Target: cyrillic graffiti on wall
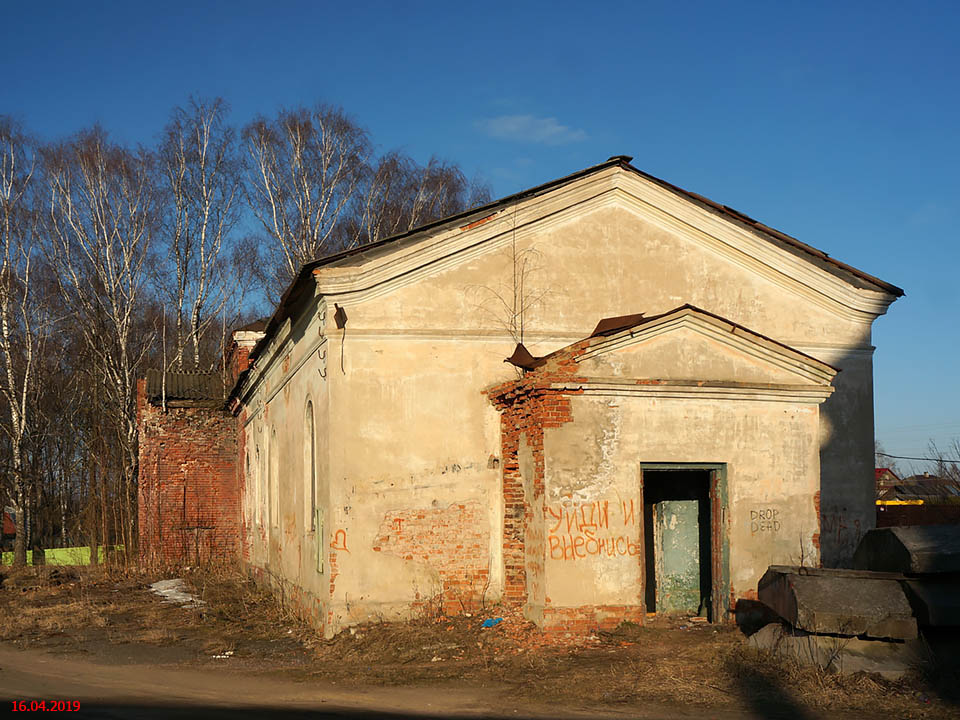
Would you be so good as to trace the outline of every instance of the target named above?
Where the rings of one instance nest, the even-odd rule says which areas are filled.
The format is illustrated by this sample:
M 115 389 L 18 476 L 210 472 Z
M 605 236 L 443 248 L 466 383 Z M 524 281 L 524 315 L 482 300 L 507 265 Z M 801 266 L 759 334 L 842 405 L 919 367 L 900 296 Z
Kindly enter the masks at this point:
M 544 519 L 548 526 L 548 547 L 550 560 L 575 560 L 593 557 L 637 556 L 642 551 L 638 536 L 638 522 L 634 499 L 611 502 L 607 500 L 595 501 L 587 503 L 566 503 L 544 506 Z

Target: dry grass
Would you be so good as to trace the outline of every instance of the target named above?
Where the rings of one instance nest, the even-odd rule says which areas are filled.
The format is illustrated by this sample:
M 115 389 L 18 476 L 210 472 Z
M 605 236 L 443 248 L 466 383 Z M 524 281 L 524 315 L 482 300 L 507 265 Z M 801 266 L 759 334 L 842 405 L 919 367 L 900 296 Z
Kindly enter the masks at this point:
M 785 662 L 747 647 L 734 627 L 655 622 L 645 628 L 626 623 L 613 632 L 590 638 L 550 641 L 515 613 L 494 606 L 485 616 L 503 616 L 504 622 L 492 629 L 481 629 L 481 618 L 464 615 L 449 617 L 433 613 L 405 623 L 369 623 L 325 640 L 293 614 L 275 594 L 234 569 L 179 571 L 205 605 L 190 608 L 164 604 L 146 588 L 163 575 L 120 568 L 30 568 L 0 576 L 0 641 L 67 649 L 94 648 L 96 653 L 109 653 L 111 643 L 128 653 L 143 645 L 149 662 L 158 646 L 176 662 L 224 663 L 250 670 L 283 672 L 287 676 L 367 684 L 426 685 L 449 681 L 500 686 L 518 696 L 579 706 L 681 705 L 801 717 L 812 712 L 880 713 L 899 718 L 944 717 L 956 712 L 960 699 L 949 693 L 960 685 L 954 669 L 940 669 L 939 675 L 893 683 L 868 675 L 835 675 Z

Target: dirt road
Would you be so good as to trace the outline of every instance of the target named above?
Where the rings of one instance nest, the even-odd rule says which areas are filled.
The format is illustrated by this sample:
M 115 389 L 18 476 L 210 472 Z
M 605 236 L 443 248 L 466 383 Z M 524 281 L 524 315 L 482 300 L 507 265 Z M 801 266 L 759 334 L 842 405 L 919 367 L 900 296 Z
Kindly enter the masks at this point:
M 720 720 L 749 717 L 760 718 L 787 717 L 791 715 L 772 707 L 752 714 L 656 707 L 603 710 L 518 703 L 498 688 L 411 687 L 405 688 L 348 688 L 332 683 L 296 682 L 276 677 L 205 668 L 145 665 L 99 665 L 82 657 L 0 647 L 0 697 L 8 711 L 12 700 L 79 700 L 80 711 L 69 716 L 80 718 L 230 718 L 240 720 L 271 717 L 400 720 L 441 717 L 474 718 L 672 718 L 716 718 Z
M 131 567 L 85 569 L 53 568 L 0 572 L 0 708 L 13 700 L 74 700 L 82 705 L 75 717 L 240 717 L 417 718 L 442 717 L 539 718 L 776 718 L 865 717 L 928 720 L 960 716 L 960 674 L 931 678 L 916 676 L 898 683 L 863 675 L 840 675 L 782 662 L 746 647 L 737 628 L 666 617 L 587 636 L 545 636 L 522 615 L 502 606 L 489 611 L 503 620 L 490 630 L 470 614 L 426 615 L 398 623 L 366 622 L 327 640 L 293 614 L 271 592 L 235 570 L 191 571 L 184 579 L 200 603 L 166 603 L 149 589 L 158 576 Z

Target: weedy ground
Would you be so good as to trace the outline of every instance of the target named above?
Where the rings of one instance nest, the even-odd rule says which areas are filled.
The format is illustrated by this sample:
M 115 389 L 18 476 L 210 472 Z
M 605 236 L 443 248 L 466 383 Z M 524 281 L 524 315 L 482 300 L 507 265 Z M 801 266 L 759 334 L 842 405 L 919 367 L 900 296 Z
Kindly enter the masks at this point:
M 585 637 L 545 637 L 531 624 L 506 608 L 490 607 L 482 616 L 429 614 L 407 622 L 363 624 L 326 640 L 291 612 L 275 594 L 234 569 L 177 570 L 202 604 L 187 606 L 168 604 L 149 590 L 149 584 L 172 574 L 104 566 L 87 568 L 51 567 L 0 570 L 0 642 L 22 647 L 86 653 L 99 663 L 206 666 L 227 664 L 236 671 L 276 674 L 306 682 L 325 681 L 359 685 L 448 685 L 498 686 L 513 695 L 575 708 L 682 704 L 687 706 L 791 715 L 844 713 L 909 718 L 960 716 L 960 673 L 956 667 L 943 667 L 893 683 L 867 674 L 837 675 L 783 661 L 745 646 L 742 634 L 733 625 L 711 625 L 680 618 L 651 620 L 645 627 L 626 623 L 612 632 Z M 480 627 L 486 617 L 504 618 L 495 628 Z

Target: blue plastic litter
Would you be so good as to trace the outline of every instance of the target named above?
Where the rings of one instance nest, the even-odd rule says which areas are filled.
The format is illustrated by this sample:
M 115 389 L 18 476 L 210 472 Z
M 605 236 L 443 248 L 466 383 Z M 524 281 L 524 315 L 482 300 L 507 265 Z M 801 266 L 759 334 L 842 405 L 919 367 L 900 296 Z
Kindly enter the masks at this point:
M 502 616 L 497 618 L 490 618 L 483 621 L 481 626 L 484 628 L 489 628 L 494 627 L 503 621 Z

